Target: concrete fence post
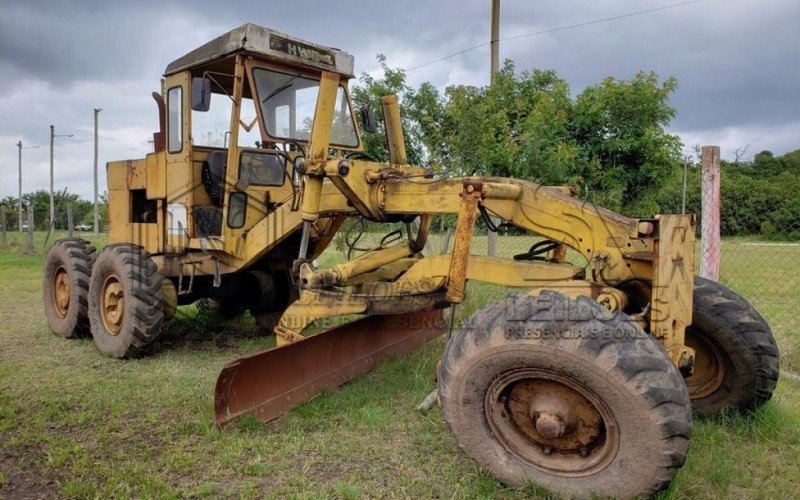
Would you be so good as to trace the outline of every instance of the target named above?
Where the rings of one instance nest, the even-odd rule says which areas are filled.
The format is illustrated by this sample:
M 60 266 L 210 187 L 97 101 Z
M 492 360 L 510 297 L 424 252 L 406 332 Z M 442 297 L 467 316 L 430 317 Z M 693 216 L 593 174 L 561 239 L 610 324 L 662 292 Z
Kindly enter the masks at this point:
M 715 281 L 719 279 L 721 252 L 721 238 L 720 215 L 721 199 L 720 188 L 721 184 L 720 151 L 719 146 L 703 146 L 701 154 L 702 174 L 701 255 L 700 276 Z
M 448 253 L 450 241 L 453 233 L 452 227 L 448 227 L 444 235 L 441 246 L 440 254 Z
M 487 228 L 487 255 L 491 257 L 496 257 L 497 253 L 497 245 L 498 235 L 496 232 L 492 231 Z M 492 223 L 498 224 L 500 220 L 492 218 Z
M 34 219 L 33 206 L 31 203 L 28 207 L 28 214 L 27 243 L 27 250 L 30 254 L 34 252 Z

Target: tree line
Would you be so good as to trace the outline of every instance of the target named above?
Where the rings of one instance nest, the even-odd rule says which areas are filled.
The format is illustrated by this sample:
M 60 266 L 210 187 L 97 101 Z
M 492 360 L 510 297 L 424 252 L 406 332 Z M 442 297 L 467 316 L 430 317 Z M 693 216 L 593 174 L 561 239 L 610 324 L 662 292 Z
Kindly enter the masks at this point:
M 81 198 L 78 194 L 70 193 L 66 189 L 54 192 L 55 228 L 60 230 L 68 228 L 67 215 L 67 205 L 71 203 L 73 212 L 73 221 L 75 225 L 83 224 L 93 226 L 93 202 Z M 39 190 L 34 192 L 23 194 L 23 221 L 27 223 L 27 207 L 32 206 L 34 217 L 34 230 L 45 231 L 49 229 L 50 207 L 50 196 L 48 190 Z M 18 205 L 18 197 L 8 196 L 0 200 L 0 204 L 6 207 L 8 230 L 18 230 Z M 107 194 L 103 193 L 99 198 L 99 217 L 101 230 L 105 230 L 108 224 L 108 211 Z

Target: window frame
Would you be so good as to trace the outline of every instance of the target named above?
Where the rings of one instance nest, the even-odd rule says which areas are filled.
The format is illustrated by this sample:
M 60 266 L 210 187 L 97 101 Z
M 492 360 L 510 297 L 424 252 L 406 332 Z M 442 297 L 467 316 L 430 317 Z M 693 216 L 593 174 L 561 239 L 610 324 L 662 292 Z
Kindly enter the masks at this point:
M 246 71 L 255 109 L 257 114 L 262 136 L 262 140 L 275 143 L 295 142 L 308 145 L 311 140 L 303 140 L 272 136 L 268 130 L 262 108 L 261 103 L 257 102 L 258 90 L 254 77 L 254 70 L 261 69 L 293 76 L 299 73 L 301 77 L 317 80 L 321 80 L 321 72 L 310 71 L 306 68 L 297 68 L 271 64 L 260 60 L 250 59 L 245 62 Z M 364 150 L 360 127 L 358 121 L 349 92 L 349 78 L 345 75 L 339 74 L 340 80 L 338 85 L 344 91 L 351 117 L 357 142 L 356 146 L 349 146 L 337 144 L 331 142 L 329 146 L 333 149 L 346 151 L 363 152 Z
M 240 229 L 245 226 L 247 218 L 247 207 L 249 203 L 249 198 L 247 194 L 242 192 L 232 191 L 229 195 L 227 209 L 227 218 L 226 223 L 229 228 L 234 229 Z M 231 209 L 233 204 L 234 197 L 239 198 L 244 198 L 242 212 L 242 223 L 239 225 L 235 225 L 231 224 L 231 219 L 234 213 Z
M 274 156 L 283 159 L 283 166 L 280 184 L 265 184 L 253 183 L 248 180 L 249 186 L 260 187 L 281 187 L 285 185 L 287 174 L 286 166 L 287 162 L 286 157 L 279 153 L 268 150 L 257 150 L 241 148 L 239 155 L 238 175 L 237 179 L 242 179 L 242 171 L 243 165 L 242 158 L 245 153 L 252 154 L 261 154 Z
M 171 154 L 180 154 L 183 150 L 184 141 L 183 106 L 183 86 L 179 84 L 169 88 L 167 92 L 167 152 Z M 178 91 L 178 98 L 176 99 L 178 108 L 178 116 L 179 118 L 177 122 L 178 132 L 179 150 L 172 149 L 173 144 L 171 143 L 172 135 L 173 120 L 171 118 L 171 108 L 173 100 L 171 96 L 172 92 L 177 89 Z

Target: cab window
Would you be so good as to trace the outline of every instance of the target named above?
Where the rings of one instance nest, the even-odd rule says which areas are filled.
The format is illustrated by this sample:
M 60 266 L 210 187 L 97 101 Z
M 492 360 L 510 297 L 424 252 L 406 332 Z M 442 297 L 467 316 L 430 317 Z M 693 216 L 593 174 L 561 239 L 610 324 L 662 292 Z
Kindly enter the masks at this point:
M 278 139 L 309 141 L 319 88 L 319 79 L 305 77 L 297 73 L 288 73 L 262 68 L 254 68 L 253 77 L 267 132 L 270 137 Z M 359 144 L 345 88 L 340 84 L 337 95 L 333 126 L 329 140 L 332 145 L 355 148 Z
M 179 153 L 182 149 L 182 88 L 179 86 L 169 88 L 167 101 L 168 113 L 168 151 L 171 153 Z

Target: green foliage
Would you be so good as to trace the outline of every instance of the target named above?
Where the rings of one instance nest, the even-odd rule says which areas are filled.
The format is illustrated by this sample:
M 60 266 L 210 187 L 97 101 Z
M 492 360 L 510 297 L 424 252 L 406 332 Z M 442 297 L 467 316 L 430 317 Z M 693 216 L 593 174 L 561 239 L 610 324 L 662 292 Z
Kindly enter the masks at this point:
M 401 110 L 405 105 L 406 94 L 411 90 L 405 83 L 405 74 L 403 70 L 390 68 L 386 63 L 386 57 L 378 54 L 377 59 L 382 67 L 383 77 L 376 78 L 364 72 L 360 77 L 360 85 L 353 86 L 351 94 L 356 110 L 370 108 L 375 110 L 378 132 L 370 134 L 363 134 L 363 138 L 365 153 L 368 157 L 377 161 L 388 161 L 388 152 L 381 101 L 381 97 L 393 94 L 398 95 Z M 422 164 L 422 152 L 417 137 L 415 125 L 405 113 L 401 113 L 405 135 L 406 150 L 409 164 Z
M 584 163 L 589 167 L 586 171 L 585 181 L 587 186 L 604 194 L 605 204 L 611 208 L 621 209 L 627 206 L 643 193 L 662 184 L 680 164 L 681 143 L 678 137 L 666 133 L 665 128 L 676 113 L 668 102 L 669 95 L 677 88 L 677 81 L 672 77 L 660 84 L 655 73 L 639 72 L 629 82 L 606 77 L 600 84 L 588 88 L 579 95 L 575 103 L 573 118 L 574 136 L 578 144 L 582 145 Z
M 758 153 L 752 161 L 735 163 L 722 161 L 721 196 L 721 231 L 723 236 L 738 236 L 759 235 L 772 239 L 800 239 L 800 149 L 777 158 L 769 151 Z M 683 174 L 682 170 L 676 170 L 656 189 L 651 190 L 636 201 L 631 208 L 632 212 L 641 215 L 657 213 L 679 213 L 681 209 Z M 702 203 L 700 165 L 689 164 L 687 180 L 687 212 L 700 214 Z
M 668 100 L 678 85 L 673 77 L 662 81 L 653 73 L 639 72 L 627 81 L 609 77 L 572 97 L 568 83 L 552 71 L 535 70 L 518 73 L 511 61 L 506 61 L 490 86 L 453 85 L 441 92 L 428 82 L 415 89 L 407 86 L 403 70 L 389 68 L 385 56 L 377 56 L 384 74 L 380 79 L 364 74 L 352 93 L 358 105 L 375 108 L 381 125 L 380 96 L 395 93 L 399 96 L 410 163 L 433 165 L 434 169 L 450 175 L 482 175 L 512 177 L 552 185 L 566 184 L 580 187 L 584 198 L 610 209 L 637 216 L 680 212 L 683 189 L 683 165 L 680 138 L 665 131 L 675 113 Z M 769 150 L 758 153 L 751 162 L 723 163 L 722 196 L 722 233 L 727 236 L 763 234 L 773 238 L 800 238 L 800 150 L 776 158 Z M 698 165 L 688 164 L 686 211 L 699 214 L 701 209 L 700 176 Z M 386 160 L 385 134 L 381 132 L 366 137 L 366 153 L 377 159 Z
M 732 169 L 723 172 L 721 189 L 723 194 L 721 212 L 722 235 L 755 235 L 760 234 L 775 239 L 800 239 L 800 178 L 795 174 L 787 171 L 779 172 L 772 176 L 750 175 L 758 171 L 749 172 L 738 169 Z
M 365 74 L 353 93 L 359 104 L 377 107 L 381 95 L 393 92 L 400 94 L 410 161 L 415 156 L 452 175 L 481 175 L 514 177 L 546 184 L 574 184 L 593 194 L 592 200 L 619 210 L 629 205 L 645 190 L 661 184 L 680 164 L 680 140 L 663 130 L 675 113 L 667 99 L 677 86 L 672 77 L 661 83 L 655 74 L 639 73 L 630 80 L 607 79 L 572 98 L 568 83 L 552 71 L 535 70 L 518 74 L 512 62 L 507 60 L 490 86 L 480 87 L 460 85 L 450 86 L 441 93 L 428 82 L 415 89 L 407 87 L 403 71 L 388 68 L 385 57 L 379 56 L 384 75 L 379 81 Z M 380 133 L 367 139 L 367 152 L 376 157 L 385 158 L 385 137 Z

